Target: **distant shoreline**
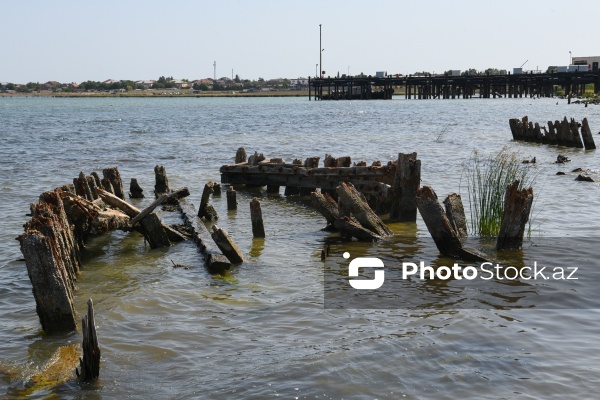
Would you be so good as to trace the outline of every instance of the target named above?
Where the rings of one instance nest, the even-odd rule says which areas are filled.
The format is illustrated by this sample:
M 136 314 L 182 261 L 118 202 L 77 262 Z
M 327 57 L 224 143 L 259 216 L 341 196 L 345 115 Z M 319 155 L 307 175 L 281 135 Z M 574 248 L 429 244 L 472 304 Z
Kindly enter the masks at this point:
M 210 92 L 205 92 L 198 94 L 187 93 L 177 94 L 156 91 L 146 92 L 141 92 L 107 93 L 78 93 L 76 92 L 70 93 L 42 92 L 38 93 L 0 93 L 0 97 L 13 97 L 26 98 L 30 97 L 67 98 L 178 98 L 182 97 L 191 98 L 234 97 L 308 97 L 309 91 L 279 91 L 257 92 L 218 92 L 214 93 Z

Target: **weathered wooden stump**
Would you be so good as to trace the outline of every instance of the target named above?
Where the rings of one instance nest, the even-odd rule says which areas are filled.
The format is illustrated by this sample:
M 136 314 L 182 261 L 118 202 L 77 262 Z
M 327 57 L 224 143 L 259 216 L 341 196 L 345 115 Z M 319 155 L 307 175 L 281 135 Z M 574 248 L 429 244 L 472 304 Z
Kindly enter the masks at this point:
M 247 161 L 247 155 L 246 151 L 244 147 L 239 147 L 236 153 L 235 160 L 235 162 L 236 164 L 243 163 Z
M 262 238 L 266 237 L 265 232 L 263 219 L 260 201 L 255 197 L 250 203 L 250 210 L 252 226 L 253 238 Z
M 569 124 L 569 128 L 571 132 L 572 138 L 573 147 L 578 148 L 584 148 L 584 147 L 579 131 L 579 125 L 572 117 L 571 120 Z
M 109 180 L 112 186 L 114 195 L 121 199 L 125 199 L 123 185 L 121 177 L 117 167 L 110 167 L 103 170 L 103 174 L 104 178 Z M 106 188 L 103 181 L 103 186 Z
M 217 182 L 215 182 L 213 186 L 213 197 L 216 196 L 221 196 L 222 192 L 221 184 Z
M 452 257 L 485 262 L 486 258 L 472 250 L 463 249 L 462 244 L 458 235 L 452 226 L 439 202 L 436 194 L 430 186 L 425 186 L 417 190 L 417 203 L 418 209 L 440 253 L 447 256 Z
M 86 175 L 81 171 L 78 177 L 73 179 L 73 183 L 75 187 L 76 194 L 83 198 L 90 201 L 94 200 L 89 186 L 89 182 Z
M 446 211 L 446 215 L 450 223 L 454 230 L 457 234 L 459 238 L 463 238 L 467 237 L 467 226 L 465 214 L 461 196 L 455 193 L 452 193 L 446 197 L 443 203 Z
M 263 153 L 259 153 L 255 151 L 255 153 L 248 158 L 248 164 L 251 165 L 258 165 L 258 163 L 265 160 L 265 157 Z
M 144 218 L 140 222 L 144 236 L 152 249 L 164 247 L 170 247 L 170 242 L 169 237 L 166 232 L 164 228 L 162 223 L 159 218 L 155 213 L 151 213 Z
M 497 250 L 513 249 L 521 249 L 525 227 L 529 219 L 529 216 L 534 197 L 532 188 L 518 190 L 520 181 L 516 181 L 507 186 L 505 198 L 504 207 L 500 230 L 497 240 L 496 247 Z
M 114 188 L 112 185 L 111 181 L 107 178 L 103 178 L 101 181 L 102 187 L 104 190 L 114 195 Z
M 167 201 L 168 196 L 166 193 L 162 193 L 156 200 L 134 217 L 129 222 L 132 227 L 137 223 L 144 219 L 147 216 L 151 213 L 152 213 L 155 208 Z
M 223 254 L 228 258 L 231 263 L 236 264 L 243 263 L 245 259 L 242 252 L 229 235 L 225 230 L 213 224 L 212 228 L 213 232 L 211 236 L 214 241 Z
M 548 133 L 547 131 L 548 144 L 553 145 L 559 144 L 558 143 L 558 141 L 555 128 L 553 123 L 552 121 L 548 121 Z
M 199 207 L 198 217 L 203 218 L 209 221 L 214 221 L 218 219 L 217 213 L 213 206 L 209 204 L 210 195 L 214 192 L 214 182 L 209 180 L 205 185 L 203 191 Z
M 331 155 L 330 154 L 326 154 L 324 160 L 324 167 L 327 168 L 333 168 L 337 167 L 337 160 Z
M 155 196 L 158 198 L 161 194 L 169 192 L 169 188 L 168 179 L 164 165 L 157 165 L 154 167 L 155 177 Z
M 184 198 L 190 195 L 189 189 L 186 187 L 182 187 L 184 188 L 181 188 L 171 192 L 168 196 L 167 200 L 167 204 L 176 205 L 178 204 L 179 200 Z
M 311 202 L 314 207 L 326 218 L 328 226 L 333 226 L 335 221 L 340 218 L 338 206 L 337 202 L 328 194 L 322 192 L 317 190 L 311 193 Z
M 370 207 L 363 195 L 358 192 L 351 183 L 341 183 L 336 189 L 338 196 L 338 201 L 340 216 L 354 217 L 360 224 L 363 227 L 382 237 L 394 234 L 383 222 Z
M 586 150 L 596 149 L 592 134 L 587 118 L 584 118 L 582 122 L 581 129 L 581 137 L 582 135 L 584 145 Z
M 309 168 L 318 168 L 320 157 L 308 157 L 304 162 L 304 167 Z
M 132 178 L 130 184 L 130 188 L 129 197 L 132 198 L 143 198 L 146 196 L 143 194 L 143 190 L 140 186 L 136 178 Z
M 227 206 L 228 210 L 236 210 L 237 208 L 237 194 L 235 190 L 230 185 L 226 193 L 227 201 Z
M 417 152 L 409 154 L 399 153 L 398 157 L 396 173 L 392 190 L 392 201 L 390 213 L 390 220 L 404 222 L 415 222 L 417 209 L 416 198 L 417 191 L 420 186 L 421 165 L 421 161 L 417 159 Z
M 82 320 L 82 325 L 83 343 L 82 347 L 83 351 L 83 356 L 80 360 L 80 368 L 75 370 L 80 382 L 91 382 L 98 378 L 99 374 L 101 353 L 99 346 L 95 324 L 95 320 L 92 300 L 90 298 L 87 303 L 88 305 L 88 313 Z
M 350 167 L 352 163 L 351 158 L 350 156 L 343 156 L 336 159 L 336 163 L 337 167 Z

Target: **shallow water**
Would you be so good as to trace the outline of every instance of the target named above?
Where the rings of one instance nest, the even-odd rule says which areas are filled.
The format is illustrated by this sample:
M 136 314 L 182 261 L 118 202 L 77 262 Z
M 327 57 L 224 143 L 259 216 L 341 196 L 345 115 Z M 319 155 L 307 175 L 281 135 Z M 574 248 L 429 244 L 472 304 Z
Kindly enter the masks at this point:
M 225 198 L 212 201 L 220 216 L 218 224 L 230 233 L 250 260 L 225 278 L 209 276 L 194 246 L 188 242 L 157 251 L 146 248 L 141 235 L 116 232 L 89 241 L 76 295 L 77 311 L 83 316 L 87 298 L 94 299 L 102 359 L 100 380 L 91 387 L 70 383 L 52 390 L 61 398 L 366 398 L 591 398 L 600 388 L 597 338 L 600 331 L 592 280 L 566 304 L 558 298 L 528 309 L 515 309 L 498 300 L 488 309 L 406 309 L 395 305 L 386 309 L 324 309 L 324 270 L 347 266 L 341 254 L 381 257 L 391 268 L 406 259 L 442 262 L 420 217 L 416 224 L 391 224 L 398 237 L 386 243 L 342 243 L 321 230 L 326 221 L 303 199 L 239 190 L 237 212 L 227 212 Z M 557 177 L 555 173 L 581 167 L 600 178 L 600 160 L 594 152 L 512 142 L 507 119 L 527 115 L 534 121 L 587 117 L 593 130 L 600 130 L 600 108 L 570 105 L 555 99 L 417 100 L 317 102 L 294 98 L 238 99 L 98 99 L 0 98 L 0 217 L 4 224 L 0 236 L 0 393 L 10 396 L 62 344 L 82 341 L 79 333 L 58 337 L 42 336 L 27 272 L 15 237 L 21 233 L 29 206 L 41 192 L 69 182 L 82 170 L 87 174 L 117 164 L 126 186 L 134 176 L 148 195 L 154 184 L 153 165 L 165 164 L 171 188 L 189 186 L 195 204 L 207 179 L 219 180 L 219 166 L 231 162 L 238 147 L 288 159 L 331 154 L 369 162 L 394 160 L 399 152 L 417 151 L 422 163 L 422 185 L 432 185 L 440 197 L 460 190 L 462 165 L 474 150 L 492 154 L 505 147 L 527 158 L 536 157 L 538 176 L 532 233 L 534 244 L 523 251 L 521 263 L 540 258 L 563 265 L 597 260 L 598 183 L 574 182 L 575 173 Z M 248 204 L 253 196 L 261 197 L 267 233 L 266 240 L 252 240 Z M 332 255 L 324 265 L 318 257 L 325 241 L 332 243 Z M 574 161 L 564 165 L 552 164 L 560 152 Z M 161 217 L 170 223 L 179 222 L 178 214 L 161 212 Z M 172 268 L 172 262 L 193 266 L 189 269 Z M 407 293 L 422 293 L 417 285 L 406 288 Z M 141 208 L 153 200 L 133 201 Z M 17 377 L 1 372 L 7 369 L 18 371 Z M 440 302 L 451 299 L 441 289 Z M 535 247 L 543 239 L 546 247 Z

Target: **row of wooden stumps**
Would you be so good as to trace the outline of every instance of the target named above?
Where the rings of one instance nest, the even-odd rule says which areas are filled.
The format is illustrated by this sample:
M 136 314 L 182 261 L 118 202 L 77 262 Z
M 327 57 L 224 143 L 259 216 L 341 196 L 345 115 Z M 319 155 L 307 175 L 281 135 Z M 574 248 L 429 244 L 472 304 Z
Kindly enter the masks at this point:
M 584 118 L 582 122 L 578 123 L 572 117 L 569 122 L 566 117 L 561 121 L 547 121 L 548 127 L 542 126 L 538 123 L 529 122 L 527 115 L 520 120 L 515 118 L 509 120 L 509 124 L 514 141 L 515 140 L 577 148 L 583 148 L 590 150 L 596 148 L 587 118 Z

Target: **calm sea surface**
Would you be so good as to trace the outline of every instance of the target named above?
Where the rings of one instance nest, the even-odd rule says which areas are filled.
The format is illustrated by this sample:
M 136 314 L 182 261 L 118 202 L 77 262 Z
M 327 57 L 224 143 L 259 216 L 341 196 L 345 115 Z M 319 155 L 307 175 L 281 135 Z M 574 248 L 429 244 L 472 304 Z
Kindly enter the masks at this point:
M 225 278 L 208 275 L 194 244 L 184 243 L 156 251 L 145 247 L 142 235 L 116 232 L 90 240 L 84 255 L 83 271 L 77 283 L 76 307 L 83 316 L 87 298 L 93 298 L 102 357 L 100 380 L 93 386 L 71 383 L 34 394 L 39 398 L 53 393 L 58 398 L 210 398 L 363 399 L 594 398 L 600 390 L 600 314 L 593 305 L 597 286 L 590 284 L 575 292 L 573 309 L 550 299 L 541 307 L 514 309 L 503 299 L 492 301 L 487 309 L 413 310 L 399 306 L 388 309 L 324 309 L 323 268 L 319 252 L 327 240 L 333 245 L 326 269 L 348 265 L 341 253 L 381 257 L 389 267 L 406 260 L 441 261 L 420 216 L 416 224 L 390 224 L 398 237 L 386 243 L 341 243 L 322 230 L 326 221 L 303 199 L 239 190 L 237 212 L 227 212 L 224 198 L 212 200 L 220 216 L 218 224 L 230 233 L 250 260 Z M 165 165 L 172 189 L 188 185 L 196 205 L 206 180 L 219 180 L 219 166 L 232 162 L 237 147 L 288 160 L 330 154 L 369 162 L 395 160 L 399 152 L 417 152 L 422 164 L 422 185 L 431 185 L 441 198 L 454 191 L 468 198 L 461 176 L 463 164 L 475 150 L 490 155 L 506 147 L 538 162 L 532 237 L 553 243 L 534 256 L 563 265 L 598 259 L 599 184 L 576 182 L 571 170 L 579 166 L 600 179 L 600 152 L 512 142 L 507 119 L 527 115 L 534 121 L 587 117 L 599 142 L 600 108 L 569 105 L 557 99 L 421 100 L 310 102 L 305 98 L 228 99 L 121 99 L 0 98 L 0 397 L 14 395 L 59 346 L 81 341 L 81 333 L 51 338 L 42 335 L 28 276 L 17 241 L 30 206 L 42 192 L 69 182 L 81 171 L 87 173 L 118 165 L 126 187 L 134 176 L 149 195 L 154 185 L 154 165 Z M 248 204 L 253 196 L 261 197 L 267 233 L 266 240 L 252 240 Z M 160 212 L 167 223 L 181 222 L 177 213 Z M 573 162 L 560 166 L 553 163 L 559 153 L 570 157 Z M 534 259 L 531 245 L 521 255 L 524 264 Z M 173 268 L 171 261 L 193 267 L 189 269 Z M 153 199 L 132 202 L 142 208 Z M 437 297 L 443 306 L 444 293 Z

